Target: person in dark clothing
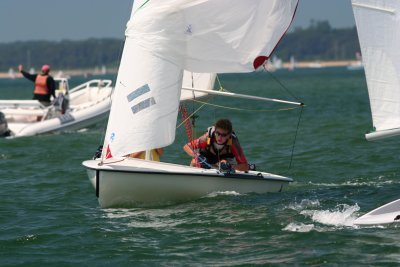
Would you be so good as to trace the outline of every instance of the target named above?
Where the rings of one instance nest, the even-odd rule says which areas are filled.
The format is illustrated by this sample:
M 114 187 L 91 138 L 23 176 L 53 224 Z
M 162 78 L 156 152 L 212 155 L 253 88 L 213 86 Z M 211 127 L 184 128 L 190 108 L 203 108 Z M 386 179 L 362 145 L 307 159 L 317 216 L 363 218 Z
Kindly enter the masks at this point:
M 51 103 L 50 99 L 52 95 L 55 99 L 55 82 L 52 76 L 49 75 L 50 71 L 50 65 L 42 65 L 42 74 L 30 74 L 24 71 L 22 65 L 19 65 L 18 69 L 23 76 L 28 79 L 34 82 L 35 84 L 33 99 L 35 99 L 45 106 L 49 106 Z
M 8 128 L 8 124 L 6 119 L 4 113 L 0 112 L 0 137 L 6 137 L 11 136 L 11 132 Z

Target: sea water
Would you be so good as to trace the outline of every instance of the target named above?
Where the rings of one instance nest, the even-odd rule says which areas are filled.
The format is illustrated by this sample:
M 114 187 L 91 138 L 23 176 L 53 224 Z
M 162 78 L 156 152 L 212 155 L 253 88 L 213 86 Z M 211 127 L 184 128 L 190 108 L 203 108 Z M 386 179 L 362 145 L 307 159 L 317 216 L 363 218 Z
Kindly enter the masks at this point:
M 220 266 L 270 264 L 309 266 L 389 265 L 396 266 L 400 263 L 399 233 L 396 225 L 360 227 L 353 224 L 355 218 L 383 204 L 399 198 L 399 138 L 371 142 L 366 141 L 364 135 L 372 126 L 364 72 L 341 69 L 292 70 L 272 73 L 262 73 L 219 75 L 222 86 L 228 91 L 305 102 L 306 108 L 286 110 L 288 105 L 216 97 L 207 100 L 208 104 L 197 113 L 196 130 L 199 135 L 218 118 L 230 118 L 249 161 L 256 164 L 259 170 L 290 176 L 295 180 L 284 193 L 240 195 L 235 192 L 215 192 L 200 199 L 184 203 L 147 208 L 135 207 L 128 209 L 101 209 L 81 162 L 92 157 L 104 134 L 106 121 L 94 127 L 70 133 L 54 134 L 0 141 L 0 266 L 132 266 L 211 265 Z M 0 99 L 30 99 L 33 87 L 29 81 L 2 79 L 0 83 Z M 187 164 L 190 160 L 181 149 L 188 139 L 183 127 L 179 127 L 175 144 L 166 148 L 163 161 Z M 72 86 L 88 80 L 75 76 L 70 82 Z M 197 109 L 200 103 L 188 103 L 189 112 Z

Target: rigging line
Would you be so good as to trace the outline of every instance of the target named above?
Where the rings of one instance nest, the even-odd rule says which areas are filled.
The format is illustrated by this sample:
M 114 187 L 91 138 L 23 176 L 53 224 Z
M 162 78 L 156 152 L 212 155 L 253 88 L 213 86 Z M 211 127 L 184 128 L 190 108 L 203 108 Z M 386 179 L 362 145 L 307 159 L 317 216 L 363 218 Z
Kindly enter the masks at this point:
M 192 140 L 188 140 L 192 143 L 195 137 L 195 119 L 196 119 L 193 114 L 191 131 L 193 132 L 191 134 Z M 193 89 L 195 87 L 194 80 L 194 76 L 193 72 L 191 72 L 192 86 Z M 194 112 L 195 108 L 195 103 L 196 102 L 192 101 L 192 113 Z M 194 91 L 192 91 L 193 99 L 197 98 L 196 97 L 196 95 Z
M 219 78 L 218 74 L 216 74 L 216 78 L 220 89 L 220 91 L 224 91 L 226 89 L 223 88 Z
M 216 78 L 218 83 L 219 89 L 218 91 L 225 92 L 231 93 L 230 92 L 232 91 L 230 91 L 224 87 L 223 87 L 221 82 L 220 81 L 219 77 L 216 73 Z
M 301 106 L 301 108 L 298 121 L 297 126 L 295 133 L 294 141 L 293 144 L 291 154 L 289 166 L 288 170 L 290 170 L 292 164 L 294 153 L 295 146 L 297 138 L 298 131 L 300 126 L 300 123 L 303 111 L 303 106 Z
M 265 71 L 266 72 L 280 85 L 281 85 L 282 88 L 290 95 L 299 102 L 304 103 L 292 93 L 280 80 L 269 71 L 267 69 L 264 63 L 263 67 Z
M 278 109 L 274 110 L 266 110 L 260 109 L 262 110 L 256 110 L 240 108 L 231 107 L 220 105 L 209 103 L 197 100 L 192 100 L 195 102 L 201 103 L 204 105 L 208 105 L 220 108 L 228 109 L 233 110 L 241 111 L 256 112 L 273 112 L 286 111 L 296 109 L 302 107 L 304 106 L 299 106 L 287 108 Z
M 184 120 L 176 127 L 177 129 L 181 127 L 184 123 L 198 112 L 203 106 L 207 104 L 208 103 L 205 103 L 202 105 L 192 113 Z

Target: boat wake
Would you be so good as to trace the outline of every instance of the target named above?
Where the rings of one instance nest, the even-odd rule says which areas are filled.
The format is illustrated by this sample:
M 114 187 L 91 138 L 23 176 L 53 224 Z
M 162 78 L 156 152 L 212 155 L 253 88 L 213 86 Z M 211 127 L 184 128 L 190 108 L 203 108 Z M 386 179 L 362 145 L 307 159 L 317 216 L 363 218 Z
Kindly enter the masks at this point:
M 212 198 L 220 196 L 240 196 L 241 194 L 237 192 L 233 191 L 217 191 L 215 192 L 210 193 L 204 197 L 207 198 Z
M 353 222 L 357 217 L 355 213 L 359 211 L 360 207 L 356 204 L 352 206 L 345 204 L 339 204 L 332 210 L 304 210 L 299 213 L 303 215 L 312 219 L 312 221 L 318 223 L 326 225 L 339 226 L 354 226 Z
M 310 200 L 306 199 L 298 203 L 291 204 L 286 208 L 298 211 L 298 214 L 303 216 L 307 222 L 292 222 L 282 229 L 285 231 L 300 232 L 309 232 L 313 230 L 320 232 L 332 231 L 344 228 L 360 228 L 353 223 L 358 216 L 357 213 L 361 208 L 357 205 L 339 204 L 333 209 L 319 209 L 320 205 L 319 200 Z
M 362 181 L 356 180 L 350 181 L 346 181 L 342 183 L 318 183 L 308 182 L 308 186 L 309 185 L 320 187 L 335 187 L 356 186 L 368 186 L 379 187 L 396 184 L 400 183 L 400 181 L 396 180 L 384 180 L 385 176 L 380 176 L 375 179 L 370 181 Z

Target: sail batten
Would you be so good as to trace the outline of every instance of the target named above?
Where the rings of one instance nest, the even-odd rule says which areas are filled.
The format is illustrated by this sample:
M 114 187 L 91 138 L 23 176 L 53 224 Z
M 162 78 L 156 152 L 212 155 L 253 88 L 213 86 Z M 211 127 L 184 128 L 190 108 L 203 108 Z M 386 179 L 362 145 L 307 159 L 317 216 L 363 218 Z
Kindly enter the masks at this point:
M 356 3 L 352 3 L 353 8 L 354 7 L 357 7 L 369 9 L 377 11 L 387 12 L 388 13 L 395 14 L 396 9 L 388 9 L 383 7 L 370 5 Z

